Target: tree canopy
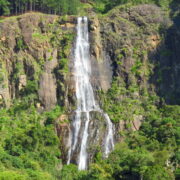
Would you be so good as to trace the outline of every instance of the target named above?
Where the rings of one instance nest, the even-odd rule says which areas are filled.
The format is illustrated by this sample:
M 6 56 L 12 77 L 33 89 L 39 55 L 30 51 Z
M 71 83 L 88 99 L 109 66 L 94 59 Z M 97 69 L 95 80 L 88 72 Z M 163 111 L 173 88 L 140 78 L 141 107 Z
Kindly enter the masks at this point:
M 61 15 L 68 14 L 77 14 L 79 8 L 80 9 L 84 7 L 81 4 L 87 3 L 91 5 L 96 12 L 105 13 L 109 11 L 109 10 L 118 5 L 129 3 L 134 4 L 143 4 L 148 3 L 155 4 L 159 6 L 168 6 L 170 2 L 172 2 L 173 0 L 112 0 L 63 0 L 0 0 L 0 15 L 9 15 L 20 14 L 24 13 L 28 11 L 38 11 L 51 14 L 57 14 Z M 179 0 L 175 0 L 174 1 L 178 1 Z
M 0 0 L 0 15 L 6 15 L 23 13 L 29 11 L 38 11 L 46 13 L 57 14 L 63 15 L 64 14 L 76 14 L 77 8 L 79 5 L 79 0 Z

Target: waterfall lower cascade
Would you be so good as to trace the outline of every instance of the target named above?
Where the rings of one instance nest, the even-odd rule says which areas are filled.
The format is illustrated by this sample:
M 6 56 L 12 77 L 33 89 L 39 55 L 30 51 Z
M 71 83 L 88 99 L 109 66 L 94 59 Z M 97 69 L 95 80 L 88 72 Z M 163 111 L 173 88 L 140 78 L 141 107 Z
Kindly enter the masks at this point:
M 77 109 L 76 110 L 74 119 L 72 123 L 70 142 L 70 146 L 68 154 L 68 160 L 67 164 L 71 163 L 73 154 L 76 153 L 77 159 L 78 169 L 83 170 L 87 169 L 88 161 L 87 143 L 88 141 L 88 133 L 90 121 L 90 111 L 96 111 L 101 113 L 106 121 L 107 126 L 107 130 L 106 135 L 104 142 L 104 154 L 106 158 L 114 147 L 113 134 L 113 125 L 108 115 L 102 111 L 97 103 L 96 104 L 95 98 L 90 80 L 91 72 L 90 54 L 89 49 L 90 45 L 89 45 L 88 22 L 87 17 L 80 17 L 76 20 L 78 21 L 77 26 L 77 34 L 75 50 L 74 59 L 74 74 L 76 86 Z M 82 118 L 84 122 L 83 129 L 82 127 Z M 78 153 L 77 151 L 78 148 Z

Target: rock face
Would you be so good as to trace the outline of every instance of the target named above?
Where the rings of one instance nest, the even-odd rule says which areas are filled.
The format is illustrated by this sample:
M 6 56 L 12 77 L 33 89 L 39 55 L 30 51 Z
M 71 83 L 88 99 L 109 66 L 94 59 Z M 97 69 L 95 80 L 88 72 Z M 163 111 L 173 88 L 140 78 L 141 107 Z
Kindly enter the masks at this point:
M 59 136 L 61 143 L 61 148 L 60 146 L 62 153 L 62 158 L 65 164 L 67 161 L 67 153 L 70 145 L 69 141 L 70 131 L 70 126 L 69 122 L 66 121 L 70 118 L 66 115 L 62 115 L 57 119 L 56 124 L 57 135 Z
M 155 80 L 156 78 L 156 89 L 158 93 L 161 97 L 165 99 L 166 103 L 171 104 L 180 104 L 180 100 L 179 96 L 180 92 L 180 82 L 178 79 L 180 76 L 180 52 L 178 47 L 180 47 L 180 33 L 179 16 L 177 16 L 177 17 L 173 19 L 173 25 L 167 30 L 166 34 L 157 51 L 154 52 L 153 56 L 153 60 L 156 61 L 158 60 L 159 65 L 155 68 L 155 72 L 154 75 L 152 79 Z
M 102 51 L 106 52 L 106 57 L 109 57 L 110 63 L 113 67 L 113 75 L 117 77 L 121 84 L 125 84 L 126 88 L 134 85 L 138 85 L 142 91 L 145 88 L 157 92 L 167 103 L 174 104 L 179 104 L 179 99 L 178 95 L 180 90 L 178 78 L 180 72 L 179 67 L 179 52 L 177 48 L 179 45 L 179 34 L 177 16 L 172 23 L 170 19 L 160 8 L 154 5 L 138 5 L 140 6 L 128 7 L 124 7 L 116 8 L 109 13 L 107 17 L 103 17 L 99 20 L 102 46 Z
M 93 73 L 92 79 L 92 83 L 95 89 L 97 90 L 101 90 L 106 91 L 110 88 L 112 80 L 112 70 L 111 63 L 107 57 L 106 58 L 106 54 L 103 50 L 103 48 L 101 40 L 100 27 L 100 23 L 97 17 L 93 14 L 90 17 L 90 40 L 91 48 L 90 46 L 91 57 L 92 75 Z
M 64 103 L 65 99 L 60 97 L 64 94 L 59 92 L 63 91 L 61 84 L 64 84 L 65 80 L 63 73 L 64 67 L 61 64 L 61 59 L 66 58 L 70 53 L 69 49 L 65 54 L 64 49 L 68 45 L 71 50 L 72 39 L 71 42 L 66 36 L 64 40 L 64 34 L 68 35 L 74 31 L 74 19 L 69 20 L 69 24 L 64 30 L 62 27 L 65 23 L 63 24 L 62 20 L 57 17 L 59 16 L 50 15 L 46 15 L 35 13 L 28 13 L 13 19 L 9 18 L 0 23 L 0 76 L 1 82 L 0 93 L 2 101 L 1 105 L 5 106 L 9 106 L 12 100 L 16 98 L 22 98 L 31 94 L 38 96 L 35 103 L 37 103 L 46 110 L 51 110 L 57 103 L 57 101 L 62 104 Z M 61 75 L 61 80 L 57 80 L 57 76 L 59 78 Z
M 136 107 L 146 98 L 144 94 L 147 92 L 153 94 L 158 93 L 168 104 L 180 104 L 179 94 L 180 92 L 180 82 L 178 78 L 180 75 L 180 55 L 178 47 L 180 47 L 180 36 L 178 20 L 175 18 L 173 23 L 161 9 L 153 5 L 142 5 L 131 7 L 118 7 L 109 12 L 106 16 L 98 17 L 92 13 L 89 14 L 89 25 L 91 61 L 92 71 L 91 81 L 96 98 L 103 109 L 106 110 L 104 97 L 99 92 L 107 93 L 112 86 L 112 81 L 116 80 L 120 88 L 128 93 L 121 92 L 114 98 L 113 103 L 123 102 L 128 98 L 135 102 Z M 76 17 L 70 17 L 65 20 L 57 16 L 34 13 L 30 13 L 14 18 L 10 18 L 0 23 L 0 107 L 9 107 L 14 99 L 28 97 L 30 100 L 33 96 L 33 103 L 35 103 L 38 110 L 49 110 L 58 104 L 66 108 L 66 114 L 58 118 L 56 124 L 57 133 L 61 141 L 61 145 L 62 155 L 65 163 L 67 156 L 67 149 L 69 148 L 68 139 L 70 135 L 70 123 L 73 118 L 73 112 L 76 108 L 75 85 L 73 71 L 73 49 L 76 30 Z M 102 150 L 103 146 L 99 148 L 98 144 L 102 144 L 103 138 L 106 131 L 106 123 L 99 113 L 91 112 L 90 114 L 93 120 L 90 122 L 88 143 L 93 145 L 89 149 L 89 162 L 97 151 Z M 118 132 L 127 131 L 131 132 L 139 129 L 143 120 L 143 114 L 140 109 L 129 110 L 125 103 L 123 110 L 126 117 L 119 116 L 118 122 L 116 122 L 115 133 L 116 141 L 121 141 L 122 139 Z
M 57 50 L 53 50 L 55 51 L 51 54 L 52 53 L 46 53 L 46 58 L 47 60 L 44 65 L 44 71 L 40 77 L 40 81 L 39 90 L 38 92 L 40 101 L 41 101 L 46 109 L 50 109 L 56 105 L 57 101 L 56 88 L 57 88 L 55 76 L 51 73 L 54 73 L 52 72 L 58 64 L 57 59 Z M 49 57 L 50 59 L 52 56 L 52 60 L 48 61 Z
M 88 164 L 93 161 L 93 159 L 94 155 L 100 151 L 103 152 L 105 151 L 105 141 L 104 137 L 106 137 L 107 129 L 107 123 L 104 117 L 104 114 L 100 112 L 95 111 L 91 111 L 90 114 L 90 121 L 88 130 L 88 134 L 89 134 L 87 142 L 88 146 L 87 153 L 88 151 Z M 58 120 L 57 128 L 58 134 L 61 140 L 62 159 L 63 159 L 66 164 L 67 162 L 67 158 L 68 150 L 70 146 L 69 137 L 71 136 L 70 132 L 70 124 L 64 121 L 63 123 L 64 118 L 69 118 L 71 122 L 75 117 L 75 113 L 72 113 L 69 117 L 62 115 Z M 71 162 L 75 163 L 76 165 L 79 154 L 81 146 L 81 144 L 77 144 L 75 151 L 74 153 L 73 151 L 73 155 L 71 158 Z M 80 133 L 78 137 L 78 138 L 80 142 L 83 135 L 83 131 L 82 131 L 85 127 L 86 113 L 83 113 L 81 117 L 81 126 Z
M 43 105 L 46 109 L 50 109 L 54 106 L 55 106 L 57 101 L 56 96 L 56 84 L 55 79 L 52 74 L 49 74 L 45 72 L 41 75 L 40 79 L 39 96 L 40 100 L 43 104 Z
M 121 94 L 114 100 L 115 105 L 117 101 L 125 101 L 129 98 L 139 102 L 143 102 L 145 98 L 144 91 L 154 95 L 158 94 L 165 100 L 167 104 L 179 104 L 179 81 L 178 79 L 180 71 L 179 66 L 179 53 L 177 49 L 179 41 L 178 42 L 179 37 L 178 22 L 175 18 L 173 23 L 170 19 L 160 8 L 154 5 L 138 5 L 140 6 L 128 7 L 120 7 L 116 8 L 110 12 L 104 17 L 97 18 L 93 13 L 91 16 L 90 30 L 91 34 L 91 47 L 92 61 L 94 69 L 99 69 L 94 71 L 95 82 L 93 87 L 98 87 L 105 92 L 111 86 L 112 79 L 116 79 L 120 87 L 124 88 L 129 93 Z M 127 110 L 127 114 L 126 119 L 122 118 L 119 118 L 120 123 L 116 123 L 116 141 L 123 140 L 119 135 L 119 131 L 135 131 L 139 129 L 143 120 L 143 112 L 135 114 L 135 110 L 131 112 Z M 100 101 L 103 108 L 105 103 L 105 102 L 101 99 Z M 134 106 L 138 107 L 138 103 Z M 99 72 L 97 76 L 96 72 Z
M 131 71 L 132 67 L 135 65 L 137 58 L 141 58 L 144 64 L 148 59 L 148 54 L 145 53 L 157 47 L 159 43 L 158 32 L 157 34 L 157 29 L 160 25 L 166 23 L 164 22 L 169 20 L 164 20 L 162 12 L 156 6 L 146 5 L 142 5 L 137 7 L 132 7 L 128 9 L 116 9 L 109 14 L 109 16 L 104 18 L 101 22 L 101 30 L 103 46 L 104 50 L 111 60 L 114 67 L 113 70 L 115 76 L 118 76 L 124 80 L 122 81 L 127 81 L 127 85 L 138 79 L 133 77 L 132 78 L 133 74 Z M 145 78 L 144 73 L 140 74 L 142 81 L 146 81 Z M 144 51 L 144 55 L 142 52 Z M 151 15 L 154 14 L 154 16 Z

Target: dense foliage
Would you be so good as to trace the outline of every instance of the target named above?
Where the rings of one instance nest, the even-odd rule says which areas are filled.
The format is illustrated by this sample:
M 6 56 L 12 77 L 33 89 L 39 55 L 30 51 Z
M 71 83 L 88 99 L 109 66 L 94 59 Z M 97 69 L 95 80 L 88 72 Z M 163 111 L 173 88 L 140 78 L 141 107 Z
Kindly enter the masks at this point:
M 180 132 L 179 128 L 180 120 L 180 106 L 165 106 L 158 108 L 149 102 L 149 103 L 145 105 L 147 109 L 145 119 L 140 130 L 137 132 L 131 132 L 124 131 L 120 132 L 123 137 L 124 135 L 125 141 L 117 144 L 114 151 L 110 154 L 109 159 L 103 160 L 100 152 L 97 154 L 93 164 L 91 164 L 90 169 L 84 172 L 78 172 L 76 166 L 72 165 L 64 166 L 61 173 L 61 178 L 64 180 L 108 180 L 131 180 L 129 179 L 137 180 L 141 179 L 148 180 L 169 180 L 178 179 L 180 176 L 179 169 L 180 157 L 179 144 Z
M 161 107 L 154 106 L 154 98 L 148 95 L 146 103 L 140 105 L 145 111 L 145 118 L 140 130 L 137 132 L 126 131 L 121 131 L 121 136 L 125 138 L 125 141 L 117 144 L 114 150 L 107 160 L 103 160 L 101 152 L 97 153 L 93 163 L 88 171 L 78 171 L 76 165 L 65 165 L 61 171 L 59 168 L 61 164 L 59 146 L 59 141 L 54 129 L 55 119 L 63 112 L 58 105 L 52 112 L 39 113 L 33 105 L 34 104 L 29 105 L 29 101 L 16 101 L 10 109 L 0 109 L 0 179 L 23 179 L 21 180 L 32 179 L 38 180 L 45 179 L 79 180 L 104 180 L 133 179 L 137 180 L 141 178 L 147 180 L 155 180 L 159 179 L 164 180 L 173 180 L 175 175 L 177 179 L 180 177 L 179 169 L 180 157 L 179 145 L 180 131 L 179 127 L 180 121 L 180 106 L 170 106 L 164 105 Z M 109 91 L 107 95 L 112 97 L 118 96 L 118 88 L 115 82 L 113 86 Z M 132 100 L 126 98 L 127 104 L 131 104 Z M 122 113 L 117 112 L 113 108 L 110 110 L 117 114 L 122 114 Z M 123 115 L 121 117 L 123 120 Z
M 56 14 L 77 14 L 77 12 L 81 12 L 78 10 L 83 8 L 85 7 L 81 4 L 88 4 L 94 8 L 97 12 L 104 13 L 108 11 L 114 7 L 118 5 L 129 3 L 134 4 L 132 5 L 147 3 L 155 4 L 159 6 L 163 6 L 168 7 L 168 5 L 174 0 L 112 0 L 62 0 L 0 0 L 0 15 L 6 15 L 23 13 L 29 11 L 39 11 L 47 13 Z M 173 1 L 177 1 L 179 0 L 175 0 Z
M 79 0 L 0 0 L 0 15 L 6 15 L 23 13 L 29 11 L 39 11 L 47 13 L 58 14 L 76 14 L 77 11 L 77 7 L 79 6 Z
M 96 4 L 95 9 L 98 11 L 102 13 L 105 13 L 115 7 L 115 6 L 124 4 L 131 3 L 132 5 L 143 4 L 155 4 L 159 6 L 165 7 L 169 7 L 167 6 L 174 0 L 112 0 L 114 1 L 108 0 L 94 0 Z M 179 0 L 175 0 L 173 1 L 177 1 Z
M 51 179 L 59 175 L 58 168 L 61 161 L 59 159 L 60 155 L 59 146 L 59 141 L 54 129 L 54 120 L 63 112 L 58 106 L 50 112 L 46 112 L 42 114 L 38 113 L 35 107 L 24 102 L 17 101 L 9 110 L 3 109 L 0 110 L 0 179 L 7 179 L 11 180 L 16 179 Z
M 108 159 L 103 159 L 101 152 L 97 153 L 95 158 L 88 171 L 78 171 L 77 166 L 72 164 L 62 166 L 60 156 L 60 143 L 55 130 L 55 121 L 64 111 L 58 106 L 50 112 L 38 112 L 32 99 L 36 98 L 37 84 L 32 81 L 28 81 L 27 86 L 23 92 L 23 99 L 16 99 L 12 106 L 8 109 L 4 108 L 0 109 L 0 180 L 21 180 L 32 179 L 36 180 L 51 179 L 74 180 L 137 180 L 141 179 L 146 180 L 171 180 L 180 178 L 180 152 L 179 148 L 180 144 L 179 140 L 180 138 L 180 106 L 176 105 L 166 105 L 154 94 L 150 94 L 146 91 L 142 92 L 141 99 L 135 98 L 131 96 L 134 92 L 138 91 L 138 85 L 126 87 L 118 84 L 118 78 L 114 78 L 111 89 L 106 93 L 101 92 L 103 108 L 110 115 L 111 119 L 114 123 L 118 123 L 123 120 L 127 122 L 126 129 L 119 132 L 124 141 L 117 144 L 114 151 L 110 155 Z M 77 0 L 72 1 L 64 0 L 20 0 L 16 1 L 10 0 L 0 0 L 0 14 L 9 15 L 9 14 L 22 13 L 29 10 L 36 10 L 50 13 L 67 14 L 75 14 L 79 5 Z M 107 0 L 95 0 L 90 2 L 97 12 L 104 13 L 117 5 L 129 2 L 133 4 L 146 3 L 156 3 L 157 5 L 167 7 L 171 1 L 169 0 Z M 59 46 L 64 45 L 60 56 L 62 60 L 60 66 L 62 70 L 58 72 L 61 76 L 68 72 L 66 51 L 69 50 L 69 40 L 74 39 L 68 34 L 62 41 Z M 131 128 L 131 121 L 134 115 L 143 115 L 143 122 L 139 131 L 133 132 Z M 134 74 L 138 76 L 141 64 L 138 60 L 131 70 Z M 17 63 L 14 77 L 17 78 L 22 65 Z M 23 42 L 19 38 L 16 49 L 20 50 L 24 48 Z M 38 33 L 33 35 L 34 38 L 41 37 Z M 51 41 L 59 41 L 55 35 Z M 88 2 L 85 0 L 81 2 Z

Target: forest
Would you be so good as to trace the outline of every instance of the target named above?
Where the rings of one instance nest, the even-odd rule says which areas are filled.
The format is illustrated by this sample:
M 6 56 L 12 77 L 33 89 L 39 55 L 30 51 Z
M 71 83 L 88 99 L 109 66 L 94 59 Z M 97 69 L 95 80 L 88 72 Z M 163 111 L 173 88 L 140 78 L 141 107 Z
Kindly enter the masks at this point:
M 140 4 L 147 3 L 156 4 L 159 6 L 163 6 L 167 7 L 168 5 L 172 0 L 112 0 L 114 1 L 108 0 L 0 0 L 0 15 L 6 15 L 4 16 L 11 15 L 20 14 L 24 13 L 28 11 L 38 11 L 51 14 L 57 14 L 61 15 L 70 14 L 77 14 L 78 10 L 82 8 L 82 4 L 85 3 L 93 5 L 94 9 L 95 9 L 99 12 L 104 13 L 108 11 L 114 7 L 121 4 L 131 3 L 135 5 L 136 4 Z

